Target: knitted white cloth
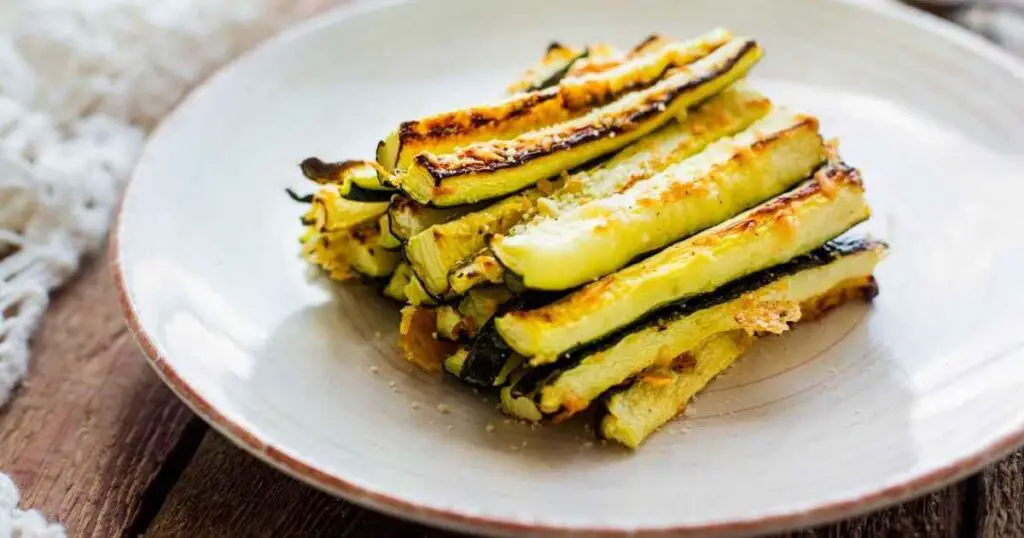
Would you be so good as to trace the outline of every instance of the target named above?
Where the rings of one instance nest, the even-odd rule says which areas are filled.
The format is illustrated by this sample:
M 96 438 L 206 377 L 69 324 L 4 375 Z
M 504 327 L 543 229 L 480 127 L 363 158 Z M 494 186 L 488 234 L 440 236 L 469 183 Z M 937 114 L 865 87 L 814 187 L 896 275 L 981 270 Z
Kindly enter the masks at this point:
M 28 341 L 47 307 L 48 293 L 76 272 L 81 255 L 101 245 L 119 192 L 134 163 L 147 131 L 194 85 L 216 67 L 277 30 L 325 7 L 334 0 L 233 0 L 217 1 L 135 0 L 0 0 L 0 406 L 27 372 L 29 352 Z M 48 524 L 40 514 L 18 510 L 18 490 L 7 476 L 0 473 L 0 538 L 11 536 L 23 538 L 65 536 L 61 526 Z

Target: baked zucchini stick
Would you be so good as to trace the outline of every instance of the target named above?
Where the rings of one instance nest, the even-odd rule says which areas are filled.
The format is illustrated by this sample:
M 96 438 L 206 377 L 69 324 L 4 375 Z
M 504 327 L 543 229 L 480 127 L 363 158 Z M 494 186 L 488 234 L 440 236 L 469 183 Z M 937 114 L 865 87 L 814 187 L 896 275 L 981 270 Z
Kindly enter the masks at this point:
M 709 291 L 745 275 L 773 266 L 810 251 L 870 216 L 859 173 L 840 162 L 823 167 L 810 179 L 790 191 L 720 224 L 691 237 L 620 271 L 604 277 L 546 306 L 532 310 L 511 312 L 496 318 L 496 328 L 508 345 L 536 365 L 553 362 L 564 352 L 599 339 L 667 304 Z
M 554 218 L 584 204 L 618 194 L 701 152 L 711 143 L 721 138 L 733 135 L 745 129 L 771 111 L 771 102 L 764 96 L 739 84 L 709 99 L 694 109 L 683 120 L 671 122 L 663 128 L 631 145 L 594 170 L 579 172 L 568 177 L 561 188 L 543 201 L 538 200 L 539 216 L 509 230 L 508 236 L 526 233 L 538 224 Z M 460 294 L 475 286 L 487 282 L 496 283 L 504 280 L 504 269 L 489 250 L 484 250 L 456 265 L 449 275 L 449 285 L 454 293 Z
M 321 267 L 335 280 L 346 280 L 358 275 L 376 279 L 390 276 L 402 260 L 400 252 L 385 247 L 387 242 L 377 221 L 371 221 L 366 224 L 338 231 L 325 233 L 313 232 L 303 237 L 302 254 L 309 261 Z
M 444 207 L 500 197 L 619 149 L 658 128 L 690 107 L 719 92 L 746 74 L 762 55 L 761 48 L 751 39 L 734 39 L 691 65 L 675 70 L 663 80 L 648 88 L 631 93 L 612 103 L 573 120 L 523 134 L 513 139 L 473 143 L 449 154 L 420 153 L 413 160 L 407 171 L 390 177 L 389 181 L 419 202 Z M 586 80 L 585 76 L 568 82 Z
M 681 413 L 696 394 L 705 388 L 711 380 L 732 365 L 747 349 L 754 338 L 744 331 L 734 331 L 714 336 L 706 340 L 693 350 L 674 358 L 667 364 L 657 365 L 644 371 L 624 389 L 611 391 L 602 401 L 598 430 L 601 437 L 618 442 L 635 450 L 651 434 Z M 821 315 L 823 305 L 831 309 L 856 299 L 871 300 L 877 293 L 877 285 L 870 275 L 844 281 L 824 294 L 800 304 L 800 322 L 809 321 Z
M 508 197 L 480 210 L 469 213 L 449 222 L 432 226 L 408 239 L 404 248 L 405 255 L 414 271 L 423 283 L 427 291 L 440 298 L 449 292 L 449 273 L 454 266 L 484 246 L 488 234 L 505 232 L 526 216 L 542 193 L 536 189 L 530 189 L 524 193 Z
M 449 222 L 462 216 L 487 206 L 473 205 L 461 206 L 449 208 L 436 208 L 420 204 L 403 195 L 397 195 L 392 198 L 387 210 L 392 234 L 404 242 L 432 226 Z
M 347 199 L 360 202 L 387 202 L 395 191 L 394 187 L 386 186 L 380 183 L 377 169 L 371 162 L 356 160 L 329 163 L 312 157 L 304 160 L 299 166 L 304 176 L 308 179 L 322 185 L 336 185 L 341 195 Z
M 322 187 L 314 194 L 309 209 L 302 219 L 307 229 L 300 239 L 302 257 L 324 269 L 334 280 L 346 280 L 359 274 L 373 278 L 388 276 L 394 270 L 402 255 L 394 250 L 393 238 L 382 230 L 380 224 L 387 208 L 387 202 L 355 202 L 342 197 L 340 185 L 330 184 Z
M 654 365 L 668 363 L 693 349 L 712 336 L 738 330 L 751 334 L 784 332 L 790 323 L 801 319 L 800 304 L 820 296 L 844 283 L 869 276 L 886 251 L 884 243 L 861 239 L 832 241 L 817 249 L 789 261 L 733 281 L 711 292 L 674 303 L 629 327 L 610 335 L 601 341 L 567 354 L 562 365 L 557 364 L 534 369 L 507 391 L 508 409 L 525 410 L 525 415 L 565 417 L 580 411 L 606 391 L 625 382 Z
M 688 64 L 705 56 L 725 43 L 731 36 L 726 30 L 716 30 L 691 41 L 664 48 L 656 54 L 642 55 L 613 69 L 585 76 L 562 80 L 559 84 L 546 89 L 516 94 L 497 103 L 478 106 L 428 116 L 417 120 L 404 122 L 377 146 L 377 162 L 389 172 L 401 171 L 408 167 L 420 152 L 443 154 L 471 143 L 484 140 L 507 140 L 526 132 L 575 118 L 594 108 L 611 103 L 629 91 L 649 87 L 663 77 L 668 69 Z
M 642 253 L 656 250 L 717 223 L 785 191 L 806 177 L 826 159 L 826 147 L 819 133 L 817 119 L 783 110 L 777 110 L 737 135 L 714 143 L 700 154 L 671 167 L 662 173 L 619 194 L 596 200 L 554 214 L 552 218 L 534 220 L 517 233 L 507 237 L 495 235 L 489 246 L 500 262 L 522 287 L 530 289 L 560 290 L 572 288 L 623 267 Z
M 452 341 L 468 341 L 475 337 L 483 326 L 492 318 L 500 306 L 512 298 L 511 292 L 506 288 L 499 286 L 490 286 L 473 290 L 464 297 L 456 306 L 444 305 L 437 308 L 438 335 Z

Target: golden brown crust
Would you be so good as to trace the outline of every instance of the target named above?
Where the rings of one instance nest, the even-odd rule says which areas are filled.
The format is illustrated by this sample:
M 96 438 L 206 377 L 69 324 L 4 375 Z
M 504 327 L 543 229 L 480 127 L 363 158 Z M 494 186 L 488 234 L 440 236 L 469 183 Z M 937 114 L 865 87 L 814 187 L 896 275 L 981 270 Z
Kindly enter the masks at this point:
M 776 222 L 786 226 L 791 218 L 790 208 L 801 201 L 823 193 L 823 181 L 807 181 L 801 186 L 762 204 L 742 218 L 709 234 L 692 239 L 693 247 L 711 246 L 721 241 L 724 236 L 740 233 L 748 233 L 768 223 Z M 603 301 L 605 293 L 612 287 L 618 285 L 619 273 L 613 273 L 584 286 L 577 291 L 543 307 L 531 310 L 519 310 L 506 313 L 505 316 L 526 319 L 534 318 L 550 323 L 557 323 L 562 316 L 574 316 L 582 305 L 598 304 Z M 814 178 L 825 177 L 834 185 L 863 186 L 859 172 L 843 162 L 826 164 L 815 173 Z M 574 305 L 571 309 L 566 306 Z
M 851 301 L 858 300 L 871 301 L 879 294 L 879 288 L 877 282 L 871 274 L 867 276 L 848 280 L 839 284 L 827 292 L 800 304 L 801 316 L 799 321 L 813 321 L 821 318 L 833 310 Z
M 400 142 L 404 144 L 415 141 L 421 141 L 454 137 L 462 133 L 467 133 L 485 126 L 503 123 L 524 115 L 528 113 L 543 103 L 559 97 L 559 91 L 557 87 L 524 94 L 511 102 L 509 106 L 494 114 L 488 114 L 474 111 L 467 114 L 445 114 L 426 121 L 417 120 L 407 121 L 400 124 L 399 131 Z
M 759 206 L 748 214 L 745 218 L 719 230 L 715 234 L 702 238 L 693 244 L 698 246 L 712 244 L 718 241 L 720 236 L 740 231 L 752 230 L 772 220 L 787 223 L 790 216 L 786 209 L 799 201 L 821 194 L 831 197 L 827 192 L 832 192 L 841 186 L 854 186 L 863 188 L 863 183 L 859 171 L 841 162 L 826 164 L 814 174 L 813 181 L 777 197 Z
M 486 173 L 518 166 L 535 159 L 573 148 L 592 141 L 608 137 L 613 137 L 632 130 L 645 120 L 663 111 L 679 96 L 729 71 L 758 45 L 750 39 L 736 54 L 716 70 L 678 86 L 674 86 L 646 97 L 638 106 L 628 108 L 617 115 L 596 118 L 593 122 L 575 127 L 570 131 L 549 130 L 532 136 L 524 136 L 514 140 L 474 143 L 451 154 L 437 155 L 422 153 L 414 157 L 414 162 L 425 170 L 434 180 L 436 187 L 442 180 L 452 177 L 477 173 Z M 626 88 L 631 92 L 637 88 Z
M 445 358 L 449 356 L 456 351 L 458 347 L 456 343 L 441 341 L 436 338 L 437 329 L 435 312 L 431 309 L 412 306 L 407 306 L 401 310 L 399 345 L 405 359 L 428 372 L 440 372 Z

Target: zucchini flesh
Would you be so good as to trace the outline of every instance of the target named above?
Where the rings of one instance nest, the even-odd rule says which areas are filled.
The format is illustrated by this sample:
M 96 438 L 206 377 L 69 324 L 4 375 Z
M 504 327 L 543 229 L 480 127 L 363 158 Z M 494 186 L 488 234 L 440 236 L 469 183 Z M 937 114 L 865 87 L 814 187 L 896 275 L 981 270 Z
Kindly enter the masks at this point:
M 728 367 L 751 346 L 753 339 L 743 331 L 734 331 L 710 337 L 693 350 L 683 355 L 685 359 L 655 372 L 643 374 L 627 388 L 610 396 L 606 403 L 606 409 L 599 423 L 599 433 L 603 438 L 616 441 L 634 450 L 654 431 L 683 411 L 687 402 L 713 378 Z
M 707 100 L 678 122 L 671 122 L 657 132 L 627 147 L 595 170 L 580 172 L 569 177 L 561 188 L 545 202 L 548 217 L 537 217 L 511 229 L 506 237 L 532 233 L 535 226 L 550 230 L 552 220 L 576 207 L 620 193 L 641 182 L 656 177 L 664 170 L 699 153 L 715 140 L 733 135 L 747 128 L 770 112 L 772 105 L 766 97 L 739 84 Z M 489 249 L 467 259 L 454 268 L 449 277 L 449 283 L 454 293 L 460 293 L 485 282 L 500 283 L 504 277 L 504 269 Z M 511 241 L 510 250 L 515 251 L 516 241 Z M 577 258 L 569 267 L 581 263 Z
M 372 278 L 381 278 L 390 276 L 402 260 L 400 252 L 381 247 L 383 233 L 381 229 L 375 222 L 368 226 L 355 227 L 348 235 L 350 240 L 345 248 L 348 260 L 354 270 L 360 274 Z
M 507 288 L 496 286 L 473 291 L 461 300 L 457 306 L 443 305 L 436 308 L 438 333 L 439 337 L 450 341 L 461 342 L 474 338 L 482 327 L 491 319 L 501 305 L 511 299 L 512 295 Z
M 501 284 L 504 280 L 504 269 L 493 255 L 489 249 L 483 249 L 454 265 L 448 276 L 449 286 L 453 294 L 458 295 L 464 294 L 479 286 L 487 284 Z
M 373 203 L 353 202 L 342 198 L 336 185 L 325 185 L 315 194 L 309 210 L 303 217 L 303 222 L 308 223 L 306 231 L 300 239 L 302 257 L 324 269 L 334 280 L 346 280 L 354 277 L 356 273 L 373 278 L 389 276 L 400 261 L 401 254 L 384 248 L 385 239 L 379 224 L 380 212 L 386 209 L 386 203 Z
M 448 305 L 441 305 L 436 308 L 436 317 L 437 333 L 438 337 L 449 341 L 456 342 L 462 341 L 468 337 L 468 328 L 464 319 L 454 306 Z
M 502 305 L 512 299 L 512 293 L 503 286 L 488 286 L 472 290 L 459 302 L 458 311 L 467 321 L 472 336 L 476 335 L 479 331 L 495 314 Z
M 667 69 L 688 64 L 721 46 L 731 37 L 727 31 L 717 30 L 696 39 L 662 51 L 655 55 L 645 55 L 612 69 L 585 76 L 562 80 L 558 85 L 542 90 L 516 94 L 500 102 L 432 115 L 417 120 L 404 122 L 378 145 L 377 162 L 389 172 L 401 171 L 410 166 L 414 157 L 422 152 L 442 154 L 480 140 L 507 140 L 529 131 L 572 119 L 594 108 L 612 102 L 628 91 L 649 86 L 661 78 Z
M 388 214 L 384 214 L 379 217 L 378 224 L 378 228 L 381 232 L 379 239 L 379 245 L 384 248 L 390 250 L 398 250 L 402 245 L 402 241 L 391 233 L 390 220 Z
M 555 361 L 562 353 L 605 336 L 666 304 L 712 290 L 732 280 L 785 261 L 815 248 L 870 216 L 859 172 L 840 163 L 824 166 L 812 178 L 788 192 L 613 274 L 604 277 L 549 305 L 530 311 L 511 312 L 496 318 L 496 327 L 505 341 L 516 351 L 538 364 Z
M 388 210 L 388 214 L 391 233 L 403 242 L 432 226 L 449 222 L 481 207 L 475 206 L 464 206 L 442 209 L 422 205 L 405 196 L 396 195 L 391 200 Z
M 427 291 L 420 280 L 410 268 L 411 275 L 409 281 L 404 289 L 407 302 L 412 305 L 435 305 L 439 301 Z
M 395 300 L 401 303 L 407 303 L 407 297 L 405 293 L 405 289 L 412 277 L 411 269 L 407 263 L 401 262 L 396 268 L 382 292 L 386 296 Z
M 749 334 L 741 330 L 719 334 L 707 339 L 691 352 L 686 352 L 672 361 L 667 367 L 657 365 L 646 370 L 624 390 L 612 392 L 603 402 L 599 430 L 601 436 L 635 449 L 652 433 L 681 412 L 690 400 L 714 378 L 730 366 L 748 347 L 752 340 Z M 800 303 L 800 322 L 810 321 L 820 316 L 823 312 L 857 299 L 870 300 L 877 294 L 877 285 L 871 276 L 862 276 L 841 282 L 825 293 Z
M 536 200 L 541 194 L 538 190 L 532 189 L 524 193 L 506 198 L 479 211 L 469 213 L 447 223 L 435 225 L 410 238 L 405 245 L 405 255 L 413 269 L 428 291 L 435 296 L 444 296 L 449 290 L 449 273 L 455 265 L 483 247 L 489 234 L 505 232 L 520 221 L 533 207 Z
M 510 393 L 517 397 L 529 396 L 543 415 L 572 414 L 585 408 L 598 396 L 656 364 L 673 360 L 714 335 L 739 330 L 749 333 L 780 333 L 801 317 L 800 305 L 833 289 L 841 283 L 870 275 L 885 253 L 886 247 L 883 243 L 861 239 L 832 240 L 819 248 L 789 261 L 733 281 L 711 292 L 675 302 L 601 341 L 566 354 L 563 365 L 555 364 L 532 369 Z
M 465 348 L 459 348 L 456 352 L 449 356 L 444 360 L 443 367 L 446 372 L 458 378 L 461 378 L 461 371 L 468 352 Z
M 506 237 L 495 237 L 489 245 L 498 260 L 528 288 L 552 290 L 568 289 L 612 272 L 625 265 L 642 253 L 658 249 L 717 223 L 739 212 L 785 191 L 807 176 L 827 158 L 826 149 L 816 119 L 779 109 L 738 135 L 715 142 L 698 155 L 668 168 L 662 173 L 620 193 L 577 206 L 547 219 L 535 219 L 521 230 Z
M 440 206 L 450 206 L 494 198 L 520 190 L 537 182 L 616 150 L 650 133 L 690 107 L 719 92 L 746 74 L 762 55 L 760 47 L 751 39 L 735 39 L 685 68 L 677 70 L 650 88 L 631 93 L 615 102 L 576 119 L 521 135 L 514 139 L 474 143 L 446 155 L 423 153 L 417 155 L 407 171 L 389 179 L 418 202 Z
M 308 222 L 310 227 L 321 233 L 342 231 L 374 220 L 387 211 L 388 202 L 358 202 L 349 200 L 343 197 L 338 185 L 325 185 L 315 193 L 309 209 L 303 217 L 303 222 Z
M 310 235 L 304 238 L 302 253 L 307 260 L 321 267 L 335 280 L 346 280 L 352 278 L 357 274 L 372 278 L 383 278 L 392 274 L 401 261 L 401 253 L 380 247 L 381 232 L 374 222 L 369 225 L 332 233 Z

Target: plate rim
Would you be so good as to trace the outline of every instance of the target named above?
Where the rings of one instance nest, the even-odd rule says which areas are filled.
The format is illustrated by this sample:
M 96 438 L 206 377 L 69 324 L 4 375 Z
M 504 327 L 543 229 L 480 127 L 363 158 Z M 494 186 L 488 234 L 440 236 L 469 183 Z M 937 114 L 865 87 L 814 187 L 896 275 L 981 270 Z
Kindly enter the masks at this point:
M 409 4 L 428 0 L 352 0 L 346 4 L 332 8 L 267 39 L 212 72 L 181 99 L 150 133 L 126 183 L 116 208 L 108 239 L 107 258 L 121 309 L 130 333 L 158 376 L 178 398 L 215 430 L 258 459 L 297 480 L 352 503 L 404 519 L 455 530 L 515 536 L 527 531 L 530 535 L 611 536 L 720 536 L 772 532 L 827 523 L 860 515 L 935 491 L 978 471 L 992 462 L 1005 457 L 1024 444 L 1024 419 L 1010 431 L 974 452 L 923 474 L 910 473 L 905 479 L 880 489 L 835 500 L 741 519 L 659 527 L 567 526 L 497 516 L 491 517 L 468 514 L 449 508 L 437 508 L 405 500 L 399 496 L 352 483 L 336 473 L 325 472 L 280 447 L 265 442 L 239 422 L 221 413 L 180 376 L 143 325 L 128 289 L 126 272 L 121 262 L 121 230 L 125 204 L 140 167 L 152 151 L 153 143 L 185 107 L 210 84 L 250 61 L 265 49 L 281 46 L 294 39 L 353 17 L 390 6 Z M 867 0 L 826 0 L 832 3 L 866 11 L 912 26 L 958 45 L 1008 72 L 1024 86 L 1024 62 L 998 46 L 950 22 L 898 3 Z

